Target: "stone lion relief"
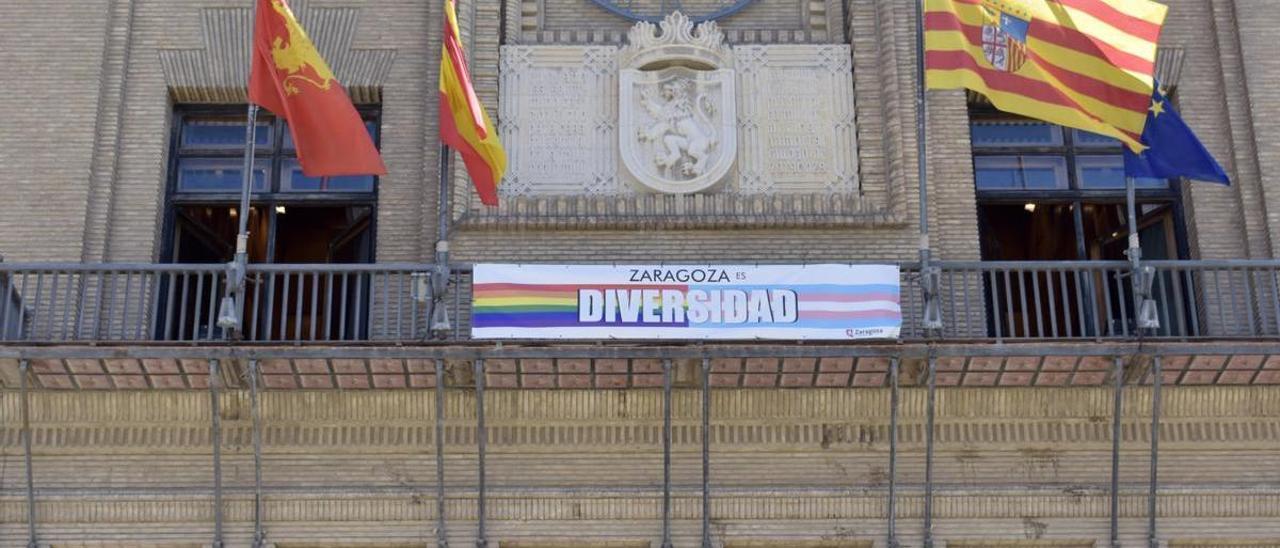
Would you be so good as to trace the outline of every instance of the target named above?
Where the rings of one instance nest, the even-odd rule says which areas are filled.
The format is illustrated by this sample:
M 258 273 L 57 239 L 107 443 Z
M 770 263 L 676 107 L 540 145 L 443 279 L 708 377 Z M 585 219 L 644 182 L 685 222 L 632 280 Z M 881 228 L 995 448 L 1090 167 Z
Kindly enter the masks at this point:
M 736 155 L 735 76 L 731 67 L 733 58 L 723 43 L 723 35 L 712 21 L 695 27 L 681 12 L 674 12 L 659 24 L 638 23 L 629 34 L 630 45 L 621 52 L 619 104 L 620 121 L 619 146 L 625 170 L 636 187 L 652 192 L 685 194 L 711 190 L 721 184 L 731 172 Z
M 706 170 L 709 155 L 717 145 L 717 133 L 712 121 L 717 109 L 705 93 L 699 93 L 693 79 L 679 76 L 672 80 L 659 84 L 660 92 L 655 93 L 653 86 L 641 91 L 641 104 L 653 120 L 649 125 L 638 132 L 638 139 L 643 143 L 650 143 L 654 148 L 648 154 L 665 177 L 675 180 L 687 180 L 703 174 Z

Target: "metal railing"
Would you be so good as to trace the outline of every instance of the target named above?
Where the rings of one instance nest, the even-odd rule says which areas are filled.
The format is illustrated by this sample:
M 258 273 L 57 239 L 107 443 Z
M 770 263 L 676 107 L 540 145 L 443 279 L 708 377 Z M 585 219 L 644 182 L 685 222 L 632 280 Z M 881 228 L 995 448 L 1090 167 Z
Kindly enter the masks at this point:
M 469 340 L 471 273 L 469 265 L 454 266 L 447 277 L 432 278 L 433 264 L 297 265 L 252 265 L 248 268 L 241 319 L 244 333 L 231 334 L 218 327 L 219 303 L 225 290 L 226 268 L 220 264 L 0 264 L 0 342 L 47 343 L 79 343 L 164 342 L 206 344 L 225 342 L 315 344 L 397 343 Z M 963 341 L 1079 340 L 1131 339 L 1137 336 L 1130 265 L 1125 261 L 1073 262 L 941 262 L 939 293 L 943 326 L 936 338 Z M 1280 338 L 1280 261 L 1240 261 L 1150 261 L 1143 264 L 1157 269 L 1152 292 L 1161 325 L 1142 334 L 1149 338 L 1179 340 Z M 903 340 L 925 339 L 921 324 L 923 306 L 918 265 L 901 264 Z

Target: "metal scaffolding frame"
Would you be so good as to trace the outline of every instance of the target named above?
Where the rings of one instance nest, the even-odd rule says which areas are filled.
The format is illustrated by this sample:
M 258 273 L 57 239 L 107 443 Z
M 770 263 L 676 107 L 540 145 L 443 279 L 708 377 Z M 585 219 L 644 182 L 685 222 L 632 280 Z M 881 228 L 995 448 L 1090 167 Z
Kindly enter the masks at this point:
M 248 285 L 241 292 L 254 304 L 241 312 L 242 330 L 216 326 L 220 308 L 226 308 L 226 326 L 237 317 L 222 289 L 230 284 L 233 291 L 240 275 L 216 264 L 158 264 L 0 263 L 0 303 L 0 342 L 18 344 L 215 344 L 231 342 L 249 345 L 286 344 L 316 345 L 380 343 L 413 345 L 436 342 L 469 343 L 473 304 L 467 290 L 473 276 L 473 265 L 430 263 L 326 264 L 255 264 L 247 266 Z M 1144 261 L 1138 277 L 1127 261 L 930 261 L 926 263 L 886 260 L 879 263 L 899 266 L 902 324 L 899 340 L 910 344 L 939 340 L 979 342 L 1026 342 L 1050 340 L 1088 342 L 1132 341 L 1140 334 L 1152 341 L 1275 340 L 1280 334 L 1280 260 L 1232 260 Z M 1159 329 L 1143 328 L 1146 320 L 1158 319 Z M 561 341 L 594 344 L 590 338 Z
M 1152 383 L 1152 420 L 1150 434 L 1150 472 L 1148 498 L 1148 540 L 1149 548 L 1160 548 L 1160 543 L 1158 539 L 1158 511 L 1157 506 L 1158 498 L 1158 453 L 1160 432 L 1162 387 L 1163 381 L 1162 358 L 1156 354 L 1153 358 Z
M 214 525 L 212 544 L 212 548 L 220 548 L 224 547 L 223 529 L 224 517 L 221 457 L 222 445 L 220 399 L 220 381 L 219 360 L 209 360 L 209 390 L 211 417 L 211 436 L 213 476 L 213 505 Z
M 27 360 L 22 360 L 19 367 L 20 377 L 21 432 L 24 454 L 24 462 L 26 489 L 26 503 L 28 527 L 28 548 L 37 548 L 38 544 L 33 467 L 32 450 L 32 434 L 30 424 L 30 407 L 28 395 L 28 373 L 30 365 Z
M 701 547 L 713 547 L 711 528 L 711 358 L 765 353 L 774 356 L 889 356 L 889 392 L 887 525 L 886 538 L 889 548 L 901 546 L 898 535 L 899 459 L 902 360 L 907 357 L 922 360 L 927 384 L 925 416 L 925 476 L 923 494 L 922 532 L 926 547 L 934 542 L 933 521 L 935 422 L 939 355 L 955 355 L 958 349 L 935 343 L 922 349 L 899 347 L 896 355 L 868 347 L 782 347 L 748 350 L 741 347 L 700 347 L 630 348 L 608 347 L 436 348 L 396 349 L 398 355 L 435 355 L 435 408 L 436 516 L 435 533 L 437 546 L 447 548 L 445 469 L 445 416 L 448 387 L 444 356 L 467 356 L 473 359 L 476 400 L 477 496 L 477 548 L 488 546 L 486 461 L 488 434 L 485 419 L 485 357 L 593 357 L 622 356 L 662 357 L 662 421 L 663 478 L 661 508 L 661 545 L 672 546 L 672 470 L 673 358 L 700 356 L 701 512 Z M 208 360 L 213 520 L 211 546 L 225 544 L 222 463 L 223 434 L 221 420 L 222 368 L 237 359 L 245 359 L 251 414 L 254 477 L 253 494 L 253 546 L 265 546 L 267 537 L 262 478 L 262 428 L 259 360 L 267 356 L 312 354 L 312 349 L 301 348 L 269 350 L 221 347 L 198 349 L 137 349 L 147 355 L 200 353 L 217 355 Z M 1163 376 L 1161 355 L 1185 350 L 1186 345 L 1164 348 L 1159 344 L 1095 348 L 1075 353 L 1084 356 L 1110 355 L 1112 362 L 1111 473 L 1109 483 L 1109 545 L 1119 546 L 1120 453 L 1126 362 L 1142 354 L 1151 356 L 1152 415 L 1150 426 L 1150 473 L 1147 496 L 1147 537 L 1149 548 L 1159 548 L 1158 511 L 1158 465 Z M 21 432 L 24 452 L 29 546 L 37 547 L 36 490 L 33 471 L 32 435 L 30 400 L 31 360 L 43 356 L 121 355 L 118 350 L 63 347 L 19 349 Z M 1191 345 L 1207 352 L 1226 350 L 1226 346 L 1198 343 Z M 985 348 L 968 348 L 970 355 L 996 354 Z M 0 348 L 0 355 L 15 353 L 13 348 Z M 1042 352 L 1064 350 L 1035 345 Z M 328 350 L 338 353 L 360 351 L 340 348 Z M 376 349 L 363 349 L 363 353 L 377 355 Z
M 436 528 L 437 548 L 448 548 L 448 544 L 446 524 L 445 471 L 444 445 L 445 437 L 444 423 L 445 419 L 445 391 L 444 360 L 435 358 L 435 425 L 434 436 L 436 476 Z
M 896 526 L 897 510 L 897 447 L 899 435 L 898 424 L 900 401 L 900 359 L 892 358 L 890 368 L 890 421 L 888 437 L 889 441 L 889 465 L 887 515 L 887 548 L 898 548 L 900 545 L 897 538 Z
M 925 548 L 933 548 L 933 516 L 934 458 L 937 374 L 936 369 L 936 358 L 931 352 L 927 359 L 927 368 L 928 381 L 926 407 L 926 455 L 925 478 L 923 540 Z
M 488 434 L 485 421 L 485 399 L 484 395 L 485 381 L 484 359 L 479 359 L 474 361 L 476 398 L 477 426 L 476 434 L 478 466 L 477 533 L 476 548 L 487 548 L 488 542 L 487 538 L 486 523 L 487 514 L 486 509 L 486 457 Z
M 1123 359 L 1115 356 L 1113 375 L 1113 418 L 1111 433 L 1112 440 L 1109 513 L 1110 521 L 1110 534 L 1109 538 L 1111 548 L 1120 548 L 1119 537 L 1119 477 L 1121 434 L 1121 421 L 1124 378 L 1124 366 Z
M 710 428 L 711 401 L 710 382 L 710 359 L 703 358 L 701 365 L 701 435 L 702 493 L 701 548 L 712 548 L 710 525 L 711 504 L 710 497 L 710 450 L 712 434 Z
M 673 548 L 671 536 L 671 459 L 672 437 L 671 429 L 672 413 L 672 381 L 671 376 L 672 362 L 669 358 L 663 360 L 663 419 L 662 436 L 663 462 L 662 511 L 662 539 L 661 548 Z

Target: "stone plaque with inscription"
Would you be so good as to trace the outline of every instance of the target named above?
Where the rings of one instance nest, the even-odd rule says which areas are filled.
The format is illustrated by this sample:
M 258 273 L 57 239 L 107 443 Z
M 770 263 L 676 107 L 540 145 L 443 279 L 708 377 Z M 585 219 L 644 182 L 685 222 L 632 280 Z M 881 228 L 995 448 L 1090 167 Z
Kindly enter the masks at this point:
M 537 195 L 617 194 L 619 190 L 616 149 L 617 101 L 616 47 L 608 46 L 509 46 L 502 49 L 501 66 L 500 135 L 509 156 L 509 169 L 500 190 L 503 195 Z
M 856 138 L 850 50 L 846 45 L 776 45 L 772 46 L 741 46 L 734 48 L 739 78 L 739 121 L 741 140 L 739 156 L 740 191 L 746 193 L 779 193 L 812 192 L 846 193 L 857 191 Z

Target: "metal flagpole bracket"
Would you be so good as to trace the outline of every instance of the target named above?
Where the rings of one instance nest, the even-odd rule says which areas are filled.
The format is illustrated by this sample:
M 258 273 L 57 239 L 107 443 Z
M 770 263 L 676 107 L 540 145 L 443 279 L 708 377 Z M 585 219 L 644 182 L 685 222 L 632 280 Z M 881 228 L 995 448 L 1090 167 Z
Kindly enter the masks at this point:
M 451 273 L 448 263 L 449 246 L 447 241 L 439 241 L 437 245 L 437 261 L 429 274 L 429 282 L 432 303 L 430 317 L 429 333 L 434 333 L 442 338 L 446 337 L 452 326 L 448 314 L 446 298 Z
M 926 265 L 921 269 L 921 284 L 924 296 L 924 307 L 922 323 L 923 329 L 927 331 L 936 331 L 942 329 L 943 325 L 941 305 L 940 301 L 942 272 L 941 267 Z
M 1141 265 L 1142 253 L 1136 211 L 1136 184 L 1133 177 L 1126 177 L 1126 203 L 1128 226 L 1128 248 L 1125 252 L 1131 265 L 1132 286 L 1136 308 L 1135 321 L 1137 334 L 1141 335 L 1143 331 L 1160 329 L 1158 310 L 1152 291 L 1156 275 L 1155 267 Z
M 1160 328 L 1160 323 L 1157 306 L 1152 292 L 1156 276 L 1156 269 L 1151 266 L 1141 266 L 1134 271 L 1134 281 L 1135 293 L 1138 297 L 1140 302 L 1138 311 L 1137 326 L 1138 330 L 1155 330 Z
M 226 293 L 221 302 L 217 319 L 216 325 L 224 331 L 224 335 L 228 337 L 232 334 L 241 330 L 241 323 L 240 319 L 242 310 L 241 297 L 245 283 L 245 272 L 246 266 L 239 258 L 226 264 Z

